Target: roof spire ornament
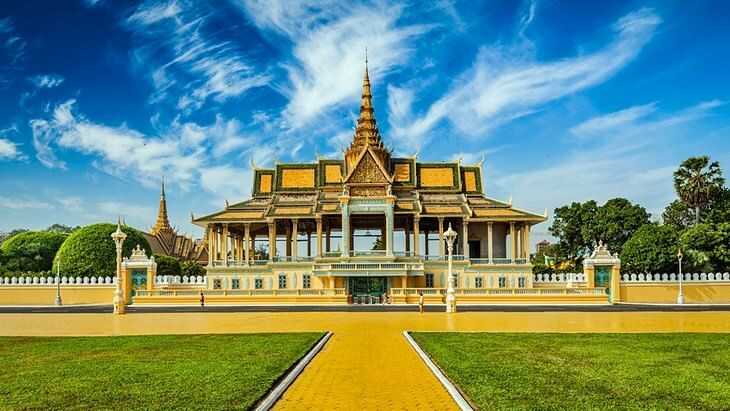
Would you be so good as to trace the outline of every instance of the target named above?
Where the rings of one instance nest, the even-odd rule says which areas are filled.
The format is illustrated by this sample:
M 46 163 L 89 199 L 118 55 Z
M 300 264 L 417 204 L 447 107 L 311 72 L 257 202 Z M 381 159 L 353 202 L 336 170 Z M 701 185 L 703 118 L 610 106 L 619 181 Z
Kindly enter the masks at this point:
M 169 222 L 167 211 L 166 203 L 166 199 L 164 178 L 163 176 L 161 186 L 161 190 L 158 213 L 157 219 L 154 225 L 149 232 L 154 235 L 155 235 L 163 231 L 174 231 Z

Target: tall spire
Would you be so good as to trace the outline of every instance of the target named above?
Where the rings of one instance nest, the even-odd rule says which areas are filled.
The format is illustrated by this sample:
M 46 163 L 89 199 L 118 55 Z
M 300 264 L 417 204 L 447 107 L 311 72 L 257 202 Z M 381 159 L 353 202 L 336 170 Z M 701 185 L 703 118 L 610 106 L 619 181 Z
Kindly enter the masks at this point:
M 168 217 L 166 203 L 166 196 L 165 191 L 164 176 L 161 185 L 161 190 L 158 213 L 157 219 L 154 225 L 151 229 L 150 233 L 155 235 L 163 231 L 174 231 L 169 222 Z
M 367 147 L 372 148 L 377 154 L 384 166 L 387 168 L 390 154 L 382 142 L 381 138 L 375 117 L 372 101 L 371 82 L 370 84 L 367 54 L 367 49 L 365 52 L 365 67 L 362 86 L 361 103 L 359 117 L 357 120 L 356 128 L 352 143 L 346 153 L 346 161 L 348 169 L 354 167 L 354 163 L 362 150 Z

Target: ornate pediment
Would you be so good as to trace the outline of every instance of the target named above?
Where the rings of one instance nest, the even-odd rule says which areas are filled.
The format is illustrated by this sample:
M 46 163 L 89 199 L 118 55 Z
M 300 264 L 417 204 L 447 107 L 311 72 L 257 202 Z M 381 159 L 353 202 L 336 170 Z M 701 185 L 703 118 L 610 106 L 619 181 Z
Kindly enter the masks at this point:
M 382 166 L 378 164 L 374 157 L 372 155 L 369 150 L 366 149 L 355 167 L 349 176 L 346 182 L 349 183 L 364 183 L 369 184 L 376 183 L 389 184 L 390 180 L 386 174 Z

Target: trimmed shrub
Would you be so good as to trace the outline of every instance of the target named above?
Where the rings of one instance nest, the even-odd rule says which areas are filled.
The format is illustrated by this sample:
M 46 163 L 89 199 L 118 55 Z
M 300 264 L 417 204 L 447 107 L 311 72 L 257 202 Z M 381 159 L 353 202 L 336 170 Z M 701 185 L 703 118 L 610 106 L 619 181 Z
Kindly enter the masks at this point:
M 52 269 L 54 258 L 58 250 L 67 237 L 67 235 L 62 233 L 42 231 L 38 232 L 34 231 L 30 231 L 17 234 L 2 243 L 2 256 L 3 270 L 10 272 L 33 272 L 48 271 Z
M 173 276 L 180 276 L 182 271 L 181 269 L 181 265 L 178 259 L 173 257 L 155 254 L 154 257 L 157 264 L 157 275 L 160 276 L 170 275 Z
M 60 260 L 62 275 L 69 275 L 86 277 L 91 276 L 116 276 L 116 250 L 111 235 L 117 229 L 115 224 L 100 223 L 87 226 L 73 232 L 62 245 L 56 256 L 56 261 Z M 133 250 L 138 244 L 144 249 L 147 255 L 151 255 L 151 247 L 141 232 L 127 226 L 121 228 L 127 236 L 123 245 L 123 256 L 128 258 Z
M 185 261 L 181 263 L 182 275 L 190 277 L 193 276 L 206 276 L 206 270 L 202 265 L 195 261 Z

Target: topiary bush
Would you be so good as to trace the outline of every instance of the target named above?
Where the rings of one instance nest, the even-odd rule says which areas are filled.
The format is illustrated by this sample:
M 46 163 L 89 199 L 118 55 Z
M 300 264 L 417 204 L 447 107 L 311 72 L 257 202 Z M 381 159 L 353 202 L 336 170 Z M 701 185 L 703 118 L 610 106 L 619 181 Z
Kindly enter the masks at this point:
M 52 269 L 54 258 L 57 252 L 68 235 L 63 233 L 42 231 L 40 232 L 28 231 L 15 235 L 3 242 L 0 248 L 2 251 L 2 261 L 3 271 L 10 272 L 33 272 L 48 271 Z
M 111 235 L 118 227 L 114 224 L 101 223 L 87 226 L 73 232 L 63 243 L 56 255 L 56 262 L 60 261 L 62 275 L 68 275 L 85 277 L 92 276 L 116 276 L 116 250 Z M 127 236 L 123 244 L 123 257 L 131 256 L 132 249 L 139 245 L 143 248 L 148 256 L 152 254 L 150 246 L 142 233 L 125 225 L 122 230 Z
M 176 276 L 181 276 L 181 265 L 178 259 L 173 257 L 155 254 L 155 261 L 157 264 L 157 276 L 163 276 L 167 275 Z
M 195 261 L 185 261 L 181 263 L 182 275 L 190 277 L 195 276 L 206 276 L 206 270 L 202 265 Z

